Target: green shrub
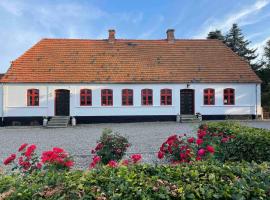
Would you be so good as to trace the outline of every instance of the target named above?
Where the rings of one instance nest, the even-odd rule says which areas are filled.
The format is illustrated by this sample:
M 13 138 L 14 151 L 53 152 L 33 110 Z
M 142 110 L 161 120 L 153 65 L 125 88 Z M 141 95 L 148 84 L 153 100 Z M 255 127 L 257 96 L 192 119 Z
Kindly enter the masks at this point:
M 130 145 L 128 142 L 127 138 L 118 134 L 119 133 L 113 133 L 111 129 L 104 129 L 102 135 L 98 141 L 98 143 L 96 147 L 92 150 L 92 154 L 93 154 L 100 157 L 103 164 L 107 164 L 111 161 L 118 161 L 122 159 L 127 149 Z
M 270 191 L 270 166 L 266 163 L 259 164 L 242 162 L 242 163 L 197 162 L 191 165 L 189 164 L 183 164 L 175 166 L 163 165 L 155 166 L 143 165 L 123 166 L 116 168 L 112 168 L 105 166 L 95 170 L 83 171 L 47 172 L 48 173 L 36 172 L 28 176 L 12 175 L 0 175 L 0 195 L 5 195 L 5 199 L 89 199 L 187 199 L 269 199 Z
M 234 139 L 228 142 L 224 145 L 220 146 L 224 156 L 223 160 L 237 161 L 242 160 L 249 161 L 249 162 L 253 161 L 258 162 L 270 161 L 270 131 L 265 129 L 247 127 L 235 122 L 211 122 L 206 124 L 210 132 L 222 132 L 230 135 L 232 134 L 236 136 Z

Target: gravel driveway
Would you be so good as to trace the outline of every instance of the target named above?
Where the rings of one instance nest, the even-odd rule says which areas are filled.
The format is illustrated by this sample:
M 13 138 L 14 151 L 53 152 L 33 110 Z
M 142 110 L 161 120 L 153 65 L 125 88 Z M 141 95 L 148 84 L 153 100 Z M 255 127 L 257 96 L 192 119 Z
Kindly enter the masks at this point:
M 160 122 L 159 122 L 147 122 L 143 123 L 98 124 L 80 125 L 73 127 L 53 129 L 47 129 L 40 127 L 0 127 L 0 159 L 1 161 L 10 154 L 15 152 L 22 143 L 36 144 L 39 152 L 50 149 L 55 146 L 63 148 L 73 155 L 76 162 L 76 168 L 85 168 L 89 165 L 91 158 L 90 149 L 94 148 L 104 128 L 111 128 L 112 130 L 128 137 L 129 141 L 132 145 L 129 149 L 127 155 L 134 153 L 141 153 L 143 156 L 143 161 L 153 163 L 157 162 L 156 154 L 161 144 L 170 135 L 175 134 L 181 134 L 185 133 L 189 135 L 194 135 L 199 124 L 193 123 Z M 241 124 L 254 127 L 270 129 L 270 121 L 266 122 L 252 121 L 245 121 Z M 3 164 L 0 161 L 0 166 Z
M 15 152 L 22 143 L 36 144 L 38 152 L 50 149 L 55 146 L 64 148 L 68 152 L 73 155 L 76 162 L 76 167 L 79 168 L 88 166 L 91 160 L 90 149 L 94 148 L 104 128 L 111 128 L 112 130 L 128 137 L 129 141 L 132 145 L 127 153 L 142 153 L 143 155 L 144 162 L 153 162 L 157 161 L 155 153 L 159 148 L 163 141 L 170 135 L 174 133 L 181 134 L 185 133 L 192 134 L 198 126 L 198 124 L 169 122 L 147 122 L 145 123 L 141 123 L 99 124 L 79 125 L 75 127 L 50 129 L 46 129 L 41 127 L 0 127 L 0 159 L 1 161 L 10 154 Z

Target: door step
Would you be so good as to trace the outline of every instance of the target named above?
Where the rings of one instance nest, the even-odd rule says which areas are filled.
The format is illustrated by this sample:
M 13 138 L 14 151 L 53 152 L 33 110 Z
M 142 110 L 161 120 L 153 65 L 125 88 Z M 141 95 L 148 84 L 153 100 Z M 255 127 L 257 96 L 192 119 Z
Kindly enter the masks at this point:
M 180 122 L 183 123 L 189 123 L 190 122 L 191 123 L 196 122 L 200 122 L 200 119 L 195 115 L 181 115 L 180 118 Z
M 50 128 L 66 128 L 68 125 L 70 121 L 70 117 L 68 116 L 55 116 L 53 117 L 49 120 L 47 126 L 45 127 Z

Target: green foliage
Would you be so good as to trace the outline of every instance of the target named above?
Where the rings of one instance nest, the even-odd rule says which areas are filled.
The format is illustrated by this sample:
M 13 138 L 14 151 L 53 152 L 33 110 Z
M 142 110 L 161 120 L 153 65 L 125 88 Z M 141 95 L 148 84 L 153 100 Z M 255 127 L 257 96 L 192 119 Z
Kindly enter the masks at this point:
M 222 132 L 235 135 L 236 137 L 232 140 L 223 145 L 220 146 L 221 150 L 223 153 L 223 160 L 237 161 L 242 160 L 249 161 L 249 162 L 253 161 L 258 162 L 270 161 L 270 131 L 265 129 L 253 128 L 244 126 L 234 122 L 212 122 L 207 124 L 208 130 L 212 132 Z
M 270 39 L 266 44 L 264 48 L 264 52 L 263 59 L 264 65 L 260 69 L 256 71 L 257 75 L 259 76 L 262 81 L 262 106 L 267 108 L 270 109 Z
M 249 48 L 250 41 L 246 40 L 243 34 L 241 29 L 239 28 L 237 24 L 233 24 L 231 28 L 225 36 L 223 36 L 220 30 L 218 30 L 212 31 L 208 33 L 207 39 L 218 39 L 222 41 L 233 51 L 241 57 L 248 61 L 254 71 L 255 71 L 262 67 L 264 63 L 259 61 L 255 62 L 251 62 L 253 61 L 259 56 L 255 54 L 257 49 L 253 49 Z
M 237 24 L 233 24 L 231 28 L 225 37 L 225 41 L 226 45 L 230 48 L 236 53 L 240 56 L 244 58 L 249 62 L 257 57 L 257 55 L 255 55 L 256 49 L 249 49 L 248 46 L 250 43 L 250 41 L 246 40 L 245 39 L 240 28 L 239 28 Z
M 93 151 L 93 153 L 100 157 L 103 164 L 108 164 L 108 162 L 112 160 L 117 161 L 121 160 L 125 154 L 125 153 L 127 149 L 130 145 L 128 142 L 127 138 L 118 134 L 119 133 L 113 133 L 111 129 L 104 129 L 101 138 L 100 138 L 96 147 Z
M 192 164 L 183 164 L 176 166 L 162 165 L 158 166 L 140 165 L 135 165 L 127 167 L 110 168 L 105 166 L 97 170 L 85 171 L 80 171 L 50 172 L 46 173 L 38 172 L 27 176 L 13 175 L 0 175 L 0 195 L 5 195 L 5 199 L 13 200 L 22 199 L 116 199 L 156 199 L 238 199 L 269 199 L 270 177 L 269 164 L 265 163 L 260 164 L 252 163 L 227 163 L 223 164 L 218 162 L 199 162 Z
M 207 39 L 217 39 L 223 41 L 224 41 L 224 36 L 223 36 L 221 31 L 219 30 L 214 30 L 216 31 L 212 31 L 208 33 Z
M 264 58 L 266 65 L 266 67 L 270 69 L 270 40 L 268 40 L 264 48 Z

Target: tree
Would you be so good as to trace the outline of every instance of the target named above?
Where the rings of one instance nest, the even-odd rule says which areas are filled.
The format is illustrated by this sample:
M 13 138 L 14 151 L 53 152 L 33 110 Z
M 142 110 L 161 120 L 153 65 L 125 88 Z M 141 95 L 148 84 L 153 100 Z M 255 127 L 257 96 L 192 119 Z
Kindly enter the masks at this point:
M 262 106 L 269 109 L 270 112 L 270 39 L 266 44 L 264 48 L 263 61 L 264 59 L 264 66 L 260 68 L 257 72 L 258 75 L 262 81 Z
M 230 48 L 236 53 L 240 56 L 247 60 L 251 65 L 252 66 L 251 61 L 257 58 L 258 54 L 257 56 L 255 53 L 257 49 L 252 49 L 248 48 L 248 46 L 250 43 L 250 41 L 246 40 L 245 39 L 240 28 L 239 28 L 237 24 L 233 24 L 231 28 L 225 37 L 225 44 Z M 257 68 L 259 66 L 254 66 L 252 67 Z
M 270 41 L 269 39 L 266 43 L 265 47 L 264 48 L 264 56 L 265 66 L 266 68 L 270 68 Z
M 221 31 L 217 29 L 214 31 L 210 31 L 208 34 L 207 39 L 217 39 L 223 41 L 224 41 L 224 36 L 223 36 Z

